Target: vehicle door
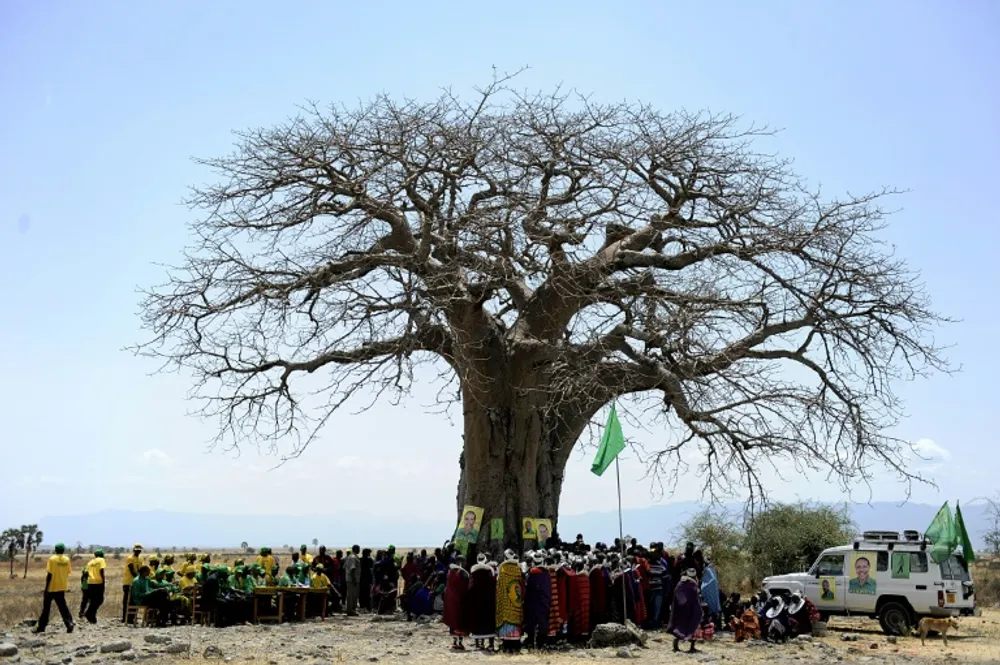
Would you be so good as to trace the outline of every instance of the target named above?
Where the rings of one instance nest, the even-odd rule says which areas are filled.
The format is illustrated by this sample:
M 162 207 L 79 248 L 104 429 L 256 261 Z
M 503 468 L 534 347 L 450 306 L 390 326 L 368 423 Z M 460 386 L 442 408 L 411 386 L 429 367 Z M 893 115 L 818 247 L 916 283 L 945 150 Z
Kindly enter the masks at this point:
M 849 565 L 846 574 L 846 607 L 849 612 L 854 612 L 868 614 L 874 613 L 877 602 L 879 577 L 887 575 L 888 567 L 888 555 L 887 551 L 863 550 L 855 550 L 850 553 Z
M 810 571 L 811 577 L 805 585 L 806 597 L 813 602 L 820 612 L 836 612 L 845 610 L 846 577 L 845 572 L 845 553 L 830 553 L 821 555 Z
M 903 595 L 908 598 L 915 612 L 920 615 L 933 614 L 937 608 L 937 593 L 938 587 L 933 583 L 938 577 L 929 569 L 929 558 L 927 552 L 893 552 L 891 565 L 892 579 L 897 584 L 906 583 L 893 591 L 893 595 Z M 908 561 L 902 561 L 900 557 L 906 557 Z
M 936 588 L 944 593 L 943 604 L 945 609 L 952 610 L 972 606 L 972 598 L 964 598 L 966 591 L 963 587 L 963 582 L 971 582 L 971 577 L 962 558 L 953 554 L 939 565 L 941 576 L 941 581 L 935 583 Z M 942 599 L 939 594 L 937 601 L 938 607 L 942 605 Z

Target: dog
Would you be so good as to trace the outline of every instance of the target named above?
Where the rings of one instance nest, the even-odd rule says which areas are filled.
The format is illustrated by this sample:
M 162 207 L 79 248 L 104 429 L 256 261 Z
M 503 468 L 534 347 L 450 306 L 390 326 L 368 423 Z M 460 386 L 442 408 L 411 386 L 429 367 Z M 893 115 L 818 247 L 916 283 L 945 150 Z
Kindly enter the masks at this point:
M 931 631 L 935 631 L 939 633 L 944 641 L 944 645 L 948 646 L 948 639 L 947 637 L 949 629 L 959 630 L 959 622 L 954 618 L 938 618 L 924 617 L 919 622 L 918 627 L 921 644 L 924 645 L 927 634 Z

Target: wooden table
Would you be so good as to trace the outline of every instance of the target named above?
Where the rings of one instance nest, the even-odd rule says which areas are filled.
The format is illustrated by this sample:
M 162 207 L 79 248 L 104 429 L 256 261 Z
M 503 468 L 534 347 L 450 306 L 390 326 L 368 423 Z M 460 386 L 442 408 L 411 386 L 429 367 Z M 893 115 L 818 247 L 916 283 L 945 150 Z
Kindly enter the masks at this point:
M 308 596 L 321 596 L 323 601 L 321 605 L 321 619 L 325 622 L 327 610 L 327 602 L 328 590 L 303 587 L 255 587 L 254 592 L 253 622 L 258 623 L 262 621 L 276 621 L 280 623 L 284 618 L 284 602 L 286 596 L 297 596 L 297 615 L 299 620 L 305 620 L 306 616 Z M 258 597 L 277 597 L 277 615 L 260 615 L 258 609 Z
M 277 587 L 256 587 L 253 592 L 253 623 L 256 624 L 262 621 L 274 621 L 280 624 L 283 620 L 284 598 L 282 590 Z M 273 597 L 277 597 L 277 614 L 259 614 L 259 601 L 261 597 L 269 599 Z

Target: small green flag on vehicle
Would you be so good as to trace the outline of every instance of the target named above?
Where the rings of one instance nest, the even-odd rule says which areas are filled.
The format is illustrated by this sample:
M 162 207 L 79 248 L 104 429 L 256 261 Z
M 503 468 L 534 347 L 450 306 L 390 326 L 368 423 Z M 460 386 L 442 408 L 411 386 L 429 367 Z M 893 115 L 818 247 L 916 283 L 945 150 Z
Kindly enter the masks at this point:
M 615 404 L 613 402 L 597 454 L 592 465 L 592 472 L 600 477 L 625 448 L 625 441 L 620 423 L 617 416 Z
M 964 558 L 967 564 L 975 561 L 975 553 L 968 533 L 963 518 L 960 507 L 960 502 L 957 502 L 955 516 L 955 527 L 957 538 L 957 542 L 962 548 Z

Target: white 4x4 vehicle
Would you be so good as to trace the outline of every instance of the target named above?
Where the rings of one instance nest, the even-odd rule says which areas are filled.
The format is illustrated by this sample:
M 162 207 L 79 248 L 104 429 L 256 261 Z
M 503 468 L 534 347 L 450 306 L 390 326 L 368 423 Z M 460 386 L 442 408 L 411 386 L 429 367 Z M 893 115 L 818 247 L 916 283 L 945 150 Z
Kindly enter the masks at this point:
M 813 603 L 824 617 L 831 615 L 860 615 L 878 618 L 885 633 L 902 636 L 924 616 L 942 617 L 974 614 L 975 594 L 969 568 L 961 555 L 953 554 L 939 565 L 930 560 L 931 544 L 914 531 L 905 531 L 902 540 L 897 532 L 866 532 L 851 545 L 829 548 L 822 553 L 807 573 L 788 574 L 764 578 L 763 587 L 773 595 L 801 591 Z

